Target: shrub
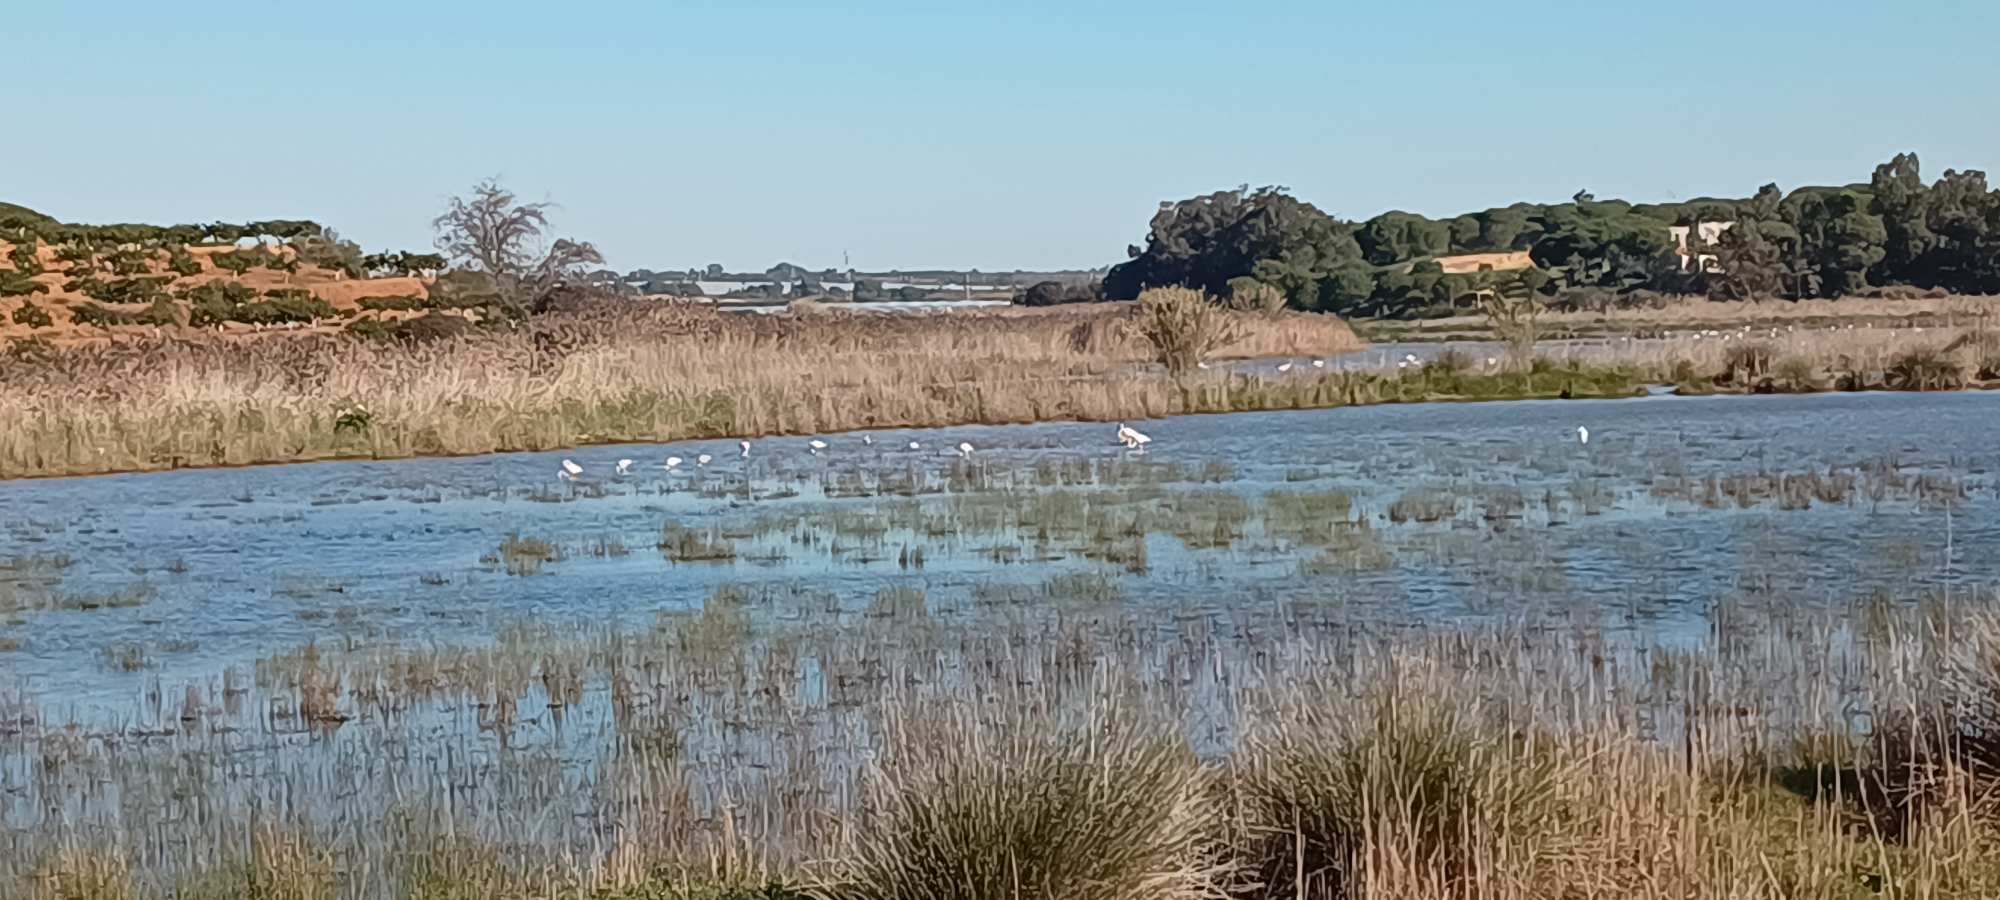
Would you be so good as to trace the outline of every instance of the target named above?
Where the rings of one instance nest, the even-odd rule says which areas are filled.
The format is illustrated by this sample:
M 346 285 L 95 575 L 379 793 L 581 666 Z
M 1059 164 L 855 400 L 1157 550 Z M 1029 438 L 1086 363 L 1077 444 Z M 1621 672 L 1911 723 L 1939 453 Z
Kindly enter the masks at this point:
M 227 321 L 236 321 L 239 307 L 254 300 L 257 295 L 253 290 L 237 282 L 229 281 L 212 281 L 178 292 L 178 296 L 190 305 L 189 324 L 198 327 L 212 327 Z
M 69 265 L 71 271 L 87 270 L 95 268 L 96 259 L 94 247 L 87 243 L 73 242 L 59 245 L 55 252 L 56 259 Z
M 44 270 L 39 258 L 38 250 L 39 244 L 35 238 L 28 238 L 12 245 L 9 251 L 8 259 L 18 273 L 27 276 L 41 274 Z
M 163 295 L 155 298 L 144 311 L 137 314 L 138 324 L 165 326 L 177 326 L 184 323 L 180 305 L 168 297 Z
M 348 326 L 347 331 L 358 336 L 384 340 L 396 340 L 415 345 L 458 337 L 473 331 L 473 323 L 459 316 L 432 311 L 424 316 L 398 322 L 388 322 L 373 318 L 357 319 Z
M 186 277 L 197 275 L 203 270 L 200 263 L 189 253 L 184 245 L 176 245 L 168 251 L 168 257 L 167 266 L 170 271 L 179 276 Z
M 267 291 L 261 301 L 240 304 L 234 311 L 234 320 L 252 324 L 276 324 L 292 322 L 309 322 L 319 319 L 337 318 L 338 314 L 327 302 L 312 295 L 309 291 L 294 289 Z
M 835 877 L 809 887 L 808 894 L 826 900 L 1007 900 L 1035 896 L 1073 900 L 1170 900 L 1216 896 L 1222 868 L 1212 846 L 1205 780 L 1186 746 L 1153 731 L 1099 721 L 1073 729 L 980 723 L 971 710 L 952 714 L 912 716 L 898 726 L 882 766 L 870 773 L 864 823 Z
M 1818 373 L 1810 360 L 1804 357 L 1791 356 L 1780 359 L 1772 369 L 1774 379 L 1778 387 L 1786 392 L 1799 393 L 1810 392 L 1817 389 L 1819 380 Z
M 1392 688 L 1352 708 L 1319 695 L 1294 699 L 1297 706 L 1251 739 L 1251 758 L 1239 786 L 1244 822 L 1244 867 L 1259 877 L 1267 896 L 1327 898 L 1368 895 L 1369 873 L 1397 872 L 1433 884 L 1466 886 L 1477 883 L 1482 840 L 1494 837 L 1483 826 L 1504 822 L 1512 840 L 1557 822 L 1560 812 L 1556 766 L 1526 751 L 1506 731 L 1482 726 L 1468 708 L 1439 692 Z M 1444 890 L 1438 896 L 1460 896 L 1459 890 Z
M 41 283 L 20 272 L 0 272 L 0 296 L 22 296 L 48 292 L 48 286 Z
M 373 297 L 360 299 L 357 304 L 361 309 L 379 311 L 404 311 L 433 308 L 426 298 L 411 296 L 394 296 L 392 297 Z
M 251 269 L 267 264 L 270 256 L 260 247 L 250 249 L 230 251 L 216 254 L 210 258 L 217 266 L 239 276 Z
M 1024 306 L 1047 306 L 1074 303 L 1092 303 L 1103 301 L 1101 284 L 1097 282 L 1069 283 L 1052 280 L 1035 283 L 1022 294 L 1019 301 Z
M 73 278 L 66 284 L 66 289 L 105 303 L 126 304 L 149 303 L 164 296 L 163 279 L 158 277 L 134 277 L 107 281 L 93 276 Z
M 137 314 L 116 310 L 96 303 L 84 302 L 73 304 L 69 307 L 71 320 L 73 324 L 103 327 L 115 325 L 124 325 L 137 324 Z
M 1724 370 L 1720 380 L 1725 383 L 1750 383 L 1771 373 L 1775 352 L 1770 345 L 1762 343 L 1737 343 L 1729 348 L 1724 355 Z
M 125 276 L 139 276 L 149 274 L 151 270 L 152 257 L 148 251 L 136 248 L 131 248 L 118 251 L 107 257 L 106 261 L 114 274 Z
M 53 319 L 47 312 L 31 302 L 24 301 L 21 305 L 12 312 L 11 319 L 14 323 L 22 325 L 32 329 L 51 327 L 53 323 Z
M 1284 309 L 1286 302 L 1285 294 L 1277 288 L 1251 277 L 1244 276 L 1229 280 L 1230 295 L 1229 302 L 1230 309 L 1247 312 L 1276 313 Z
M 1961 389 L 1967 385 L 1966 367 L 1957 355 L 1939 348 L 1911 348 L 1892 358 L 1884 372 L 1885 383 L 1892 389 L 1921 391 Z
M 1222 309 L 1200 290 L 1182 287 L 1161 287 L 1145 290 L 1138 299 L 1141 332 L 1154 349 L 1156 359 L 1174 374 L 1180 374 L 1196 368 L 1212 354 L 1240 339 L 1241 334 Z
M 99 326 L 126 325 L 141 325 L 174 326 L 182 323 L 179 304 L 164 296 L 159 296 L 141 310 L 124 309 L 92 303 L 81 303 L 70 306 L 71 319 L 74 324 Z

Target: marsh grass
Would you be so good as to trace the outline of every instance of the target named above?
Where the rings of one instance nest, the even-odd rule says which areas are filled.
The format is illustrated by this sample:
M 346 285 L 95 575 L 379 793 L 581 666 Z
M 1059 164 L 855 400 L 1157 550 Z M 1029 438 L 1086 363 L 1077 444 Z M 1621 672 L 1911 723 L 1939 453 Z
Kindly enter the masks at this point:
M 544 566 L 564 558 L 560 547 L 545 539 L 522 536 L 516 533 L 510 533 L 504 538 L 494 554 L 487 556 L 484 561 L 491 565 L 498 564 L 508 575 L 523 576 L 538 574 Z
M 1038 588 L 992 592 L 969 603 L 895 587 L 857 605 L 803 588 L 722 587 L 698 610 L 665 616 L 648 629 L 524 624 L 486 645 L 310 647 L 259 664 L 260 691 L 226 730 L 206 731 L 221 702 L 197 689 L 171 710 L 180 738 L 147 738 L 144 716 L 127 732 L 39 723 L 24 736 L 0 730 L 0 764 L 30 763 L 25 804 L 102 779 L 126 798 L 117 815 L 158 823 L 168 847 L 38 817 L 0 876 L 27 875 L 22 897 L 80 884 L 89 896 L 270 897 L 684 897 L 779 881 L 821 897 L 1205 896 L 1554 900 L 1579 896 L 1844 900 L 1866 893 L 1971 899 L 2000 886 L 2000 824 L 1982 804 L 1979 700 L 2000 691 L 1990 592 L 1945 605 L 1866 602 L 1838 632 L 1799 617 L 1718 624 L 1718 639 L 1698 647 L 1650 645 L 1578 627 L 1378 629 L 1333 607 L 1276 606 L 1220 624 L 1154 609 L 1111 610 L 1082 583 L 1051 579 Z M 340 739 L 252 741 L 244 750 L 325 827 L 307 829 L 257 813 L 263 789 L 247 791 L 230 775 L 242 762 L 212 749 L 307 716 L 343 724 Z M 315 789 L 357 753 L 403 778 L 458 783 L 454 798 Z M 461 767 L 453 754 L 405 753 L 459 720 L 507 764 Z M 1937 736 L 1921 768 L 1881 748 L 1905 745 L 1904 731 L 1856 731 L 1854 715 L 1886 722 L 1908 708 Z M 140 819 L 201 797 L 185 819 Z M 547 743 L 557 714 L 581 743 Z M 191 859 L 174 849 L 195 840 L 218 850 Z
M 722 562 L 736 559 L 737 553 L 734 544 L 722 535 L 719 528 L 698 529 L 690 528 L 674 522 L 669 522 L 663 526 L 657 547 L 665 558 L 675 563 L 700 562 Z
M 957 711 L 940 717 L 892 719 L 886 759 L 869 773 L 863 816 L 833 871 L 809 887 L 811 895 L 822 900 L 910 900 L 1059 897 L 1077 900 L 1194 900 L 1218 896 L 1224 866 L 1212 835 L 1205 777 L 1184 744 L 1165 731 L 1112 721 L 1088 721 L 1071 728 L 1054 728 L 1037 716 L 997 729 Z
M 330 336 L 278 336 L 80 346 L 0 360 L 0 477 L 308 460 L 551 449 L 590 443 L 846 431 L 864 428 L 1144 417 L 1186 409 L 1186 398 L 1146 365 L 1151 358 L 1132 305 L 1032 314 L 740 316 L 667 303 L 650 309 L 541 317 L 522 330 L 471 335 L 415 346 Z M 1223 310 L 1217 314 L 1242 325 L 1243 337 L 1230 350 L 1247 356 L 1330 353 L 1362 346 L 1337 318 L 1302 314 L 1252 315 Z M 367 428 L 341 428 L 342 416 L 359 398 L 371 414 Z

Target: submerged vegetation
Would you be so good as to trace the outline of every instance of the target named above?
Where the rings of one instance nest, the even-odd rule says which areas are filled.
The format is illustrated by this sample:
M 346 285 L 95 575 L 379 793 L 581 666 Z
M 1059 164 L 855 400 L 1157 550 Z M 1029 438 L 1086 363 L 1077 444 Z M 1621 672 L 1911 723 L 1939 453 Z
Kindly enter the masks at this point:
M 490 645 L 307 647 L 258 662 L 256 681 L 189 686 L 119 730 L 45 721 L 32 701 L 9 708 L 0 753 L 21 804 L 84 802 L 75 819 L 33 813 L 11 836 L 8 896 L 49 897 L 567 897 L 795 895 L 832 898 L 1019 897 L 1446 898 L 1987 896 L 2000 887 L 2000 811 L 1993 806 L 1991 695 L 2000 688 L 2000 625 L 1983 590 L 1952 604 L 1854 602 L 1851 634 L 1772 611 L 1761 636 L 1676 648 L 1590 627 L 1380 629 L 1332 604 L 1308 601 L 1171 625 L 1125 603 L 974 599 L 886 590 L 860 606 L 809 589 L 723 588 L 697 614 L 662 617 L 653 628 L 515 626 Z M 325 789 L 351 752 L 382 765 L 385 783 L 451 783 L 451 792 Z M 437 727 L 477 729 L 480 760 L 396 750 Z M 218 749 L 245 742 L 263 777 L 241 784 Z M 111 829 L 86 798 L 104 789 L 124 797 Z M 145 666 L 143 648 L 117 647 L 110 665 Z M 256 893 L 273 878 L 300 886 L 301 894 Z M 260 803 L 271 791 L 296 792 L 283 806 Z

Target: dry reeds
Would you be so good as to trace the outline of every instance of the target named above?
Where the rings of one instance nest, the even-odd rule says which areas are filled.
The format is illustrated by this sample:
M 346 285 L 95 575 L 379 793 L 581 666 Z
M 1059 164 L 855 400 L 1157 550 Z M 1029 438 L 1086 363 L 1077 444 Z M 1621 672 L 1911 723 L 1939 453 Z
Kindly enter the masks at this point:
M 154 340 L 0 355 L 0 477 L 310 460 L 547 449 L 596 442 L 824 432 L 865 428 L 1152 416 L 1175 410 L 1180 397 L 1144 365 L 1154 358 L 1135 305 L 1120 304 L 1080 311 L 900 315 L 831 312 L 811 318 L 728 314 L 684 304 L 541 317 L 520 330 L 482 333 L 415 344 L 323 335 Z M 1242 338 L 1229 349 L 1243 355 L 1328 354 L 1362 346 L 1336 317 L 1299 314 L 1269 316 L 1216 311 Z

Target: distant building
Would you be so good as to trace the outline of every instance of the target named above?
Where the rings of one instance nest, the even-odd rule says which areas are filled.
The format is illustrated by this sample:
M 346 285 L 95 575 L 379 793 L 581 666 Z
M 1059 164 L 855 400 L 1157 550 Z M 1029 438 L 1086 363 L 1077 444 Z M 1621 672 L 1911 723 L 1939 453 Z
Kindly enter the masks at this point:
M 1711 222 L 1703 221 L 1694 226 L 1676 225 L 1668 227 L 1670 239 L 1674 244 L 1681 272 L 1688 271 L 1692 265 L 1702 272 L 1715 271 L 1718 263 L 1717 257 L 1710 253 L 1690 252 L 1690 237 L 1698 232 L 1699 245 L 1703 247 L 1713 246 L 1718 242 L 1721 235 L 1735 225 L 1734 221 Z

